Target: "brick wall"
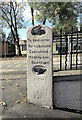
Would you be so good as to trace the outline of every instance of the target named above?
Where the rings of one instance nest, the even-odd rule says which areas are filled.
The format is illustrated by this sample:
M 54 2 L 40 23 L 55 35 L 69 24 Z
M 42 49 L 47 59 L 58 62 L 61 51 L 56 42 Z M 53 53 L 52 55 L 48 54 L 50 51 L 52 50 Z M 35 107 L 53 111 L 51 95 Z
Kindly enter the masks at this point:
M 1 46 L 2 46 L 2 53 L 0 54 L 5 55 L 5 44 L 3 42 Z M 6 43 L 6 56 L 8 53 L 8 43 Z

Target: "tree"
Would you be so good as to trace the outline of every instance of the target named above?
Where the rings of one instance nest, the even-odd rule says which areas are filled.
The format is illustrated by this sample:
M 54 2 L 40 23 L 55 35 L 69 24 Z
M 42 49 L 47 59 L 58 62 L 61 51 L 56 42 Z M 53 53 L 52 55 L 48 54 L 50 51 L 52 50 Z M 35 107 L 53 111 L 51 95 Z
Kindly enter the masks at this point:
M 79 6 L 79 10 L 80 22 L 80 29 L 82 33 L 82 1 Z
M 10 44 L 11 46 L 13 43 L 14 47 L 14 52 L 13 50 L 15 56 L 16 54 L 16 52 L 14 40 L 12 33 L 10 32 L 8 35 L 7 40 Z
M 30 2 L 27 3 L 29 4 L 31 10 L 32 22 L 33 27 L 34 25 L 34 5 Z
M 47 19 L 48 20 L 49 20 L 50 23 L 52 23 L 52 27 L 53 26 L 56 33 L 58 32 L 61 27 L 65 32 L 66 29 L 70 29 L 71 26 L 75 26 L 73 27 L 76 28 L 78 13 L 78 9 L 77 4 L 78 6 L 79 2 L 78 3 L 72 2 L 44 2 L 46 3 L 42 2 L 37 2 L 35 3 L 31 3 L 31 5 L 36 12 L 35 20 L 36 19 L 38 21 L 42 22 L 42 24 L 45 24 Z
M 3 31 L 2 33 L 2 40 L 4 43 L 6 36 L 6 35 Z
M 32 24 L 34 27 L 34 10 L 31 6 L 31 10 L 32 20 Z
M 24 10 L 25 3 L 21 3 L 20 1 L 20 3 L 14 2 L 12 2 L 12 0 L 9 1 L 11 2 L 6 2 L 4 3 L 3 1 L 2 6 L 2 19 L 3 17 L 2 25 L 3 23 L 4 27 L 6 27 L 10 28 L 12 36 L 13 36 L 13 40 L 15 44 L 16 46 L 17 44 L 18 51 L 18 55 L 21 55 L 20 45 L 19 44 L 19 40 L 18 29 L 20 28 L 24 28 L 25 27 L 24 22 L 24 18 L 23 20 L 24 16 L 21 14 L 25 11 Z
M 13 36 L 11 32 L 8 34 L 7 41 L 10 42 L 12 44 L 13 43 L 14 44 Z
M 42 22 L 44 25 L 46 21 L 46 10 L 44 6 L 44 3 L 42 2 L 32 2 L 34 3 L 29 2 L 30 9 L 31 8 L 32 8 L 34 12 L 35 9 L 36 14 L 35 19 L 38 21 Z M 39 13 L 41 9 L 41 13 L 39 17 L 38 13 L 38 11 Z M 43 12 L 42 13 L 42 11 L 43 11 Z M 34 19 L 34 16 L 33 17 Z M 33 21 L 34 21 L 34 20 L 33 19 Z

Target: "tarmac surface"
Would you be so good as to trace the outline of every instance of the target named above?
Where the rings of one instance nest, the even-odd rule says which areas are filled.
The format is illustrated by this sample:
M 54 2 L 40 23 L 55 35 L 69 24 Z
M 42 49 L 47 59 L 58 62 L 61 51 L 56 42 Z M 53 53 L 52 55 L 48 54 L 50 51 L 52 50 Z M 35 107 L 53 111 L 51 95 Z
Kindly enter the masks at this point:
M 0 76 L 0 82 L 2 85 L 1 87 L 0 85 L 0 90 L 2 90 L 2 101 L 0 101 L 0 102 L 2 105 L 2 118 L 81 118 L 81 114 L 67 111 L 63 110 L 53 109 L 49 108 L 46 106 L 35 105 L 35 104 L 29 102 L 27 98 L 27 58 L 25 57 L 15 57 L 13 58 L 3 58 L 2 61 L 2 67 L 0 71 L 0 74 L 2 71 L 2 79 Z

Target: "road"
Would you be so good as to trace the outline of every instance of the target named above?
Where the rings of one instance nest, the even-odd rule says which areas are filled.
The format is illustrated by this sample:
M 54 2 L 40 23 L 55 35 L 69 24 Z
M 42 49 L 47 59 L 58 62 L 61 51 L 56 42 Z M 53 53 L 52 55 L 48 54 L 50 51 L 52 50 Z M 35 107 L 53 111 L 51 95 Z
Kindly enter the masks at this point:
M 25 57 L 21 57 L 18 59 L 19 58 L 15 58 L 11 59 L 13 58 L 8 59 L 8 57 L 5 61 L 5 57 L 2 61 L 2 69 L 0 71 L 27 71 L 27 58 Z

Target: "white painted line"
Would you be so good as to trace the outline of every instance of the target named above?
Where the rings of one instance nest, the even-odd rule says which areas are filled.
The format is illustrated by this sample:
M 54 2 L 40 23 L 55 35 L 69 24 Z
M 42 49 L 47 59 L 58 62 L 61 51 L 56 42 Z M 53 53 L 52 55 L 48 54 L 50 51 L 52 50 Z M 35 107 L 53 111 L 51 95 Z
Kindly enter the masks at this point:
M 16 67 L 20 67 L 22 65 L 16 65 Z
M 8 65 L 8 67 L 12 67 L 12 65 Z

